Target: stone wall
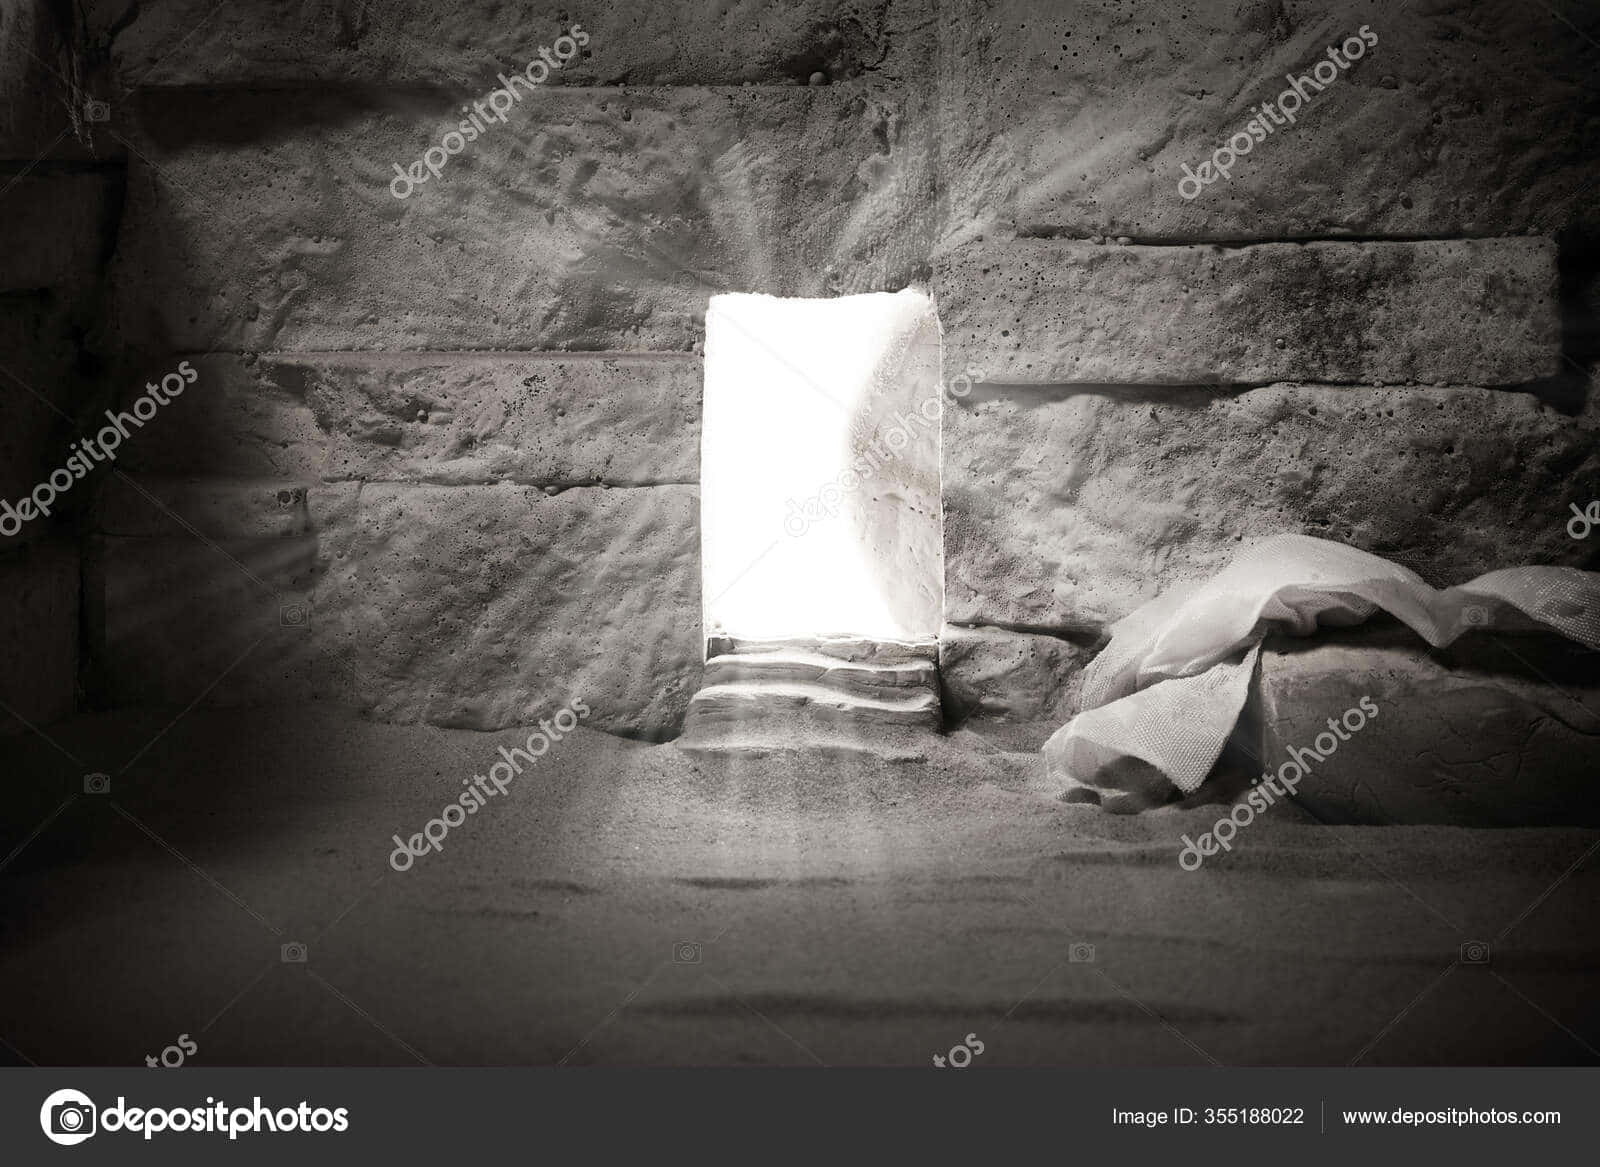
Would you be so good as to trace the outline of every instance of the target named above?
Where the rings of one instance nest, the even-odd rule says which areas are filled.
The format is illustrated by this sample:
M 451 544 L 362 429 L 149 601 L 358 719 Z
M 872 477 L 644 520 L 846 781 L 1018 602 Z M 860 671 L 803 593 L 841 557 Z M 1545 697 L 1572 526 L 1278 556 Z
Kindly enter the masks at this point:
M 335 699 L 389 719 L 489 729 L 523 722 L 582 694 L 597 727 L 649 739 L 675 734 L 701 671 L 698 505 L 701 344 L 706 297 L 722 288 L 806 296 L 901 288 L 925 274 L 933 236 L 932 23 L 916 5 L 877 3 L 422 3 L 213 5 L 185 0 L 89 3 L 88 35 L 110 84 L 129 91 L 127 204 L 113 267 L 115 343 L 127 396 L 188 358 L 198 383 L 133 438 L 123 459 L 130 478 L 107 483 L 86 554 L 90 689 L 105 703 L 186 703 L 213 677 L 208 702 Z M 515 106 L 420 185 L 396 178 L 487 95 L 578 23 L 589 41 L 539 86 L 517 85 Z
M 43 4 L 6 0 L 0 32 L 0 88 L 27 97 L 0 127 L 8 175 L 0 344 L 73 422 L 130 402 L 186 360 L 197 381 L 126 442 L 93 507 L 57 531 L 83 559 L 82 682 L 98 704 L 331 700 L 388 718 L 494 729 L 584 693 L 601 728 L 653 739 L 676 733 L 701 665 L 697 506 L 701 329 L 706 297 L 719 289 L 820 296 L 929 284 L 940 298 L 948 373 L 970 369 L 980 385 L 944 416 L 945 706 L 952 719 L 1028 749 L 1070 714 L 1079 673 L 1115 620 L 1171 583 L 1216 569 L 1244 539 L 1288 529 L 1348 540 L 1448 583 L 1509 562 L 1595 563 L 1595 546 L 1566 536 L 1567 505 L 1600 495 L 1592 366 L 1600 350 L 1600 116 L 1592 64 L 1600 14 L 1501 0 L 1435 0 L 1403 6 L 1287 0 L 864 0 L 599 2 L 86 0 L 60 18 Z M 589 42 L 422 183 L 390 184 L 574 22 Z M 1178 181 L 1364 25 L 1376 40 L 1215 181 L 1185 196 Z M 72 427 L 18 397 L 7 498 L 34 482 Z
M 1594 277 L 1600 217 L 1593 66 L 1600 11 L 1561 13 L 1508 1 L 1398 6 L 1277 2 L 1079 5 L 1037 0 L 1000 0 L 940 7 L 941 221 L 935 259 L 948 369 L 966 369 L 982 384 L 946 416 L 946 690 L 965 697 L 976 727 L 1014 744 L 1036 745 L 1072 711 L 1076 671 L 1116 620 L 1172 584 L 1217 570 L 1245 540 L 1286 529 L 1344 541 L 1407 564 L 1439 587 L 1520 562 L 1596 566 L 1596 543 L 1567 536 L 1568 503 L 1600 498 Z M 1250 135 L 1246 124 L 1321 58 L 1337 77 L 1307 94 L 1294 123 Z M 1250 147 L 1209 184 L 1177 185 L 1240 130 Z M 1364 25 L 1377 39 L 1346 69 L 1326 56 Z

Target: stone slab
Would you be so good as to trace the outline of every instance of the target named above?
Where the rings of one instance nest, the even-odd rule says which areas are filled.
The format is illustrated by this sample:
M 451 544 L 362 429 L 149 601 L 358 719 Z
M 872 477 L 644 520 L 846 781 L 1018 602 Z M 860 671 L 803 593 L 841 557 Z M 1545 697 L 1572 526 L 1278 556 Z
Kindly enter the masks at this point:
M 1559 372 L 1561 348 L 1555 244 L 1532 238 L 1374 243 L 1270 243 L 1234 248 L 1210 246 L 1145 247 L 1034 239 L 974 244 L 938 261 L 937 287 L 950 367 L 972 366 L 993 383 L 1262 384 L 1280 380 L 1363 383 L 1434 382 L 1492 385 L 1532 382 Z
M 1534 562 L 1595 568 L 1598 543 L 1568 536 L 1569 504 L 1600 497 L 1600 410 L 1594 394 L 1578 416 L 1565 415 L 1526 394 L 1477 388 L 1370 388 L 1279 385 L 1241 393 L 1100 387 L 1046 389 L 981 387 L 945 411 L 946 620 L 1050 631 L 1097 632 L 1177 582 L 1208 576 L 1226 565 L 1243 541 L 1287 530 L 1338 540 L 1404 563 L 1440 588 L 1496 568 Z
M 1375 5 L 1355 0 L 1201 0 L 1171 5 L 1086 5 L 1047 0 L 996 0 L 985 4 L 945 4 L 940 11 L 941 158 L 948 203 L 943 232 L 951 243 L 1001 229 L 1130 237 L 1145 242 L 1279 238 L 1490 236 L 1600 228 L 1600 161 L 1590 136 L 1600 101 L 1593 74 L 1600 13 L 1594 6 L 1529 4 L 1519 0 L 1444 0 L 1433 4 Z M 1191 202 L 1177 191 L 1183 165 L 1196 167 L 1285 89 L 1365 24 L 1377 43 L 1321 93 L 1312 89 L 1292 124 L 1278 127 Z

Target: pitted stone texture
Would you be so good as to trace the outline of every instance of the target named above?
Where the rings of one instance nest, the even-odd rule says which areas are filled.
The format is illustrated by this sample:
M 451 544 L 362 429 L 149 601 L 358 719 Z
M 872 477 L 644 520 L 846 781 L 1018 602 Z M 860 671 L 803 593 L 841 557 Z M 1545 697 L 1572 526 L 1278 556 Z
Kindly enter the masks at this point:
M 402 200 L 390 192 L 394 164 L 409 166 L 456 124 L 460 103 L 441 95 L 402 93 L 297 95 L 294 126 L 284 124 L 282 94 L 224 90 L 198 102 L 185 92 L 147 91 L 141 105 L 142 159 L 131 163 L 117 283 L 123 333 L 171 350 L 528 349 L 684 351 L 700 339 L 708 294 L 727 288 L 806 296 L 902 288 L 926 265 L 932 205 L 928 127 L 912 125 L 903 99 L 827 87 L 802 89 L 648 90 L 545 89 L 535 93 Z
M 1276 243 L 1237 248 L 1108 246 L 1048 239 L 976 244 L 938 262 L 938 287 L 949 365 L 975 367 L 991 383 L 1261 384 L 1277 380 L 1375 383 L 1418 381 L 1492 385 L 1524 383 L 1555 374 L 1561 366 L 1555 244 L 1542 238 L 1411 243 Z
M 587 48 L 555 74 L 563 84 L 803 84 L 818 70 L 834 81 L 890 70 L 897 74 L 927 65 L 927 4 L 905 0 L 740 0 L 724 5 L 607 0 L 575 6 L 543 0 L 472 0 L 447 6 L 430 0 L 372 0 L 356 4 L 305 4 L 297 0 L 269 0 L 218 8 L 207 0 L 94 0 L 89 6 L 90 32 L 108 44 L 117 75 L 125 84 L 182 85 L 360 81 L 400 85 L 494 85 L 496 73 L 522 68 L 577 23 L 588 36 Z M 184 52 L 170 51 L 181 40 Z
M 458 487 L 338 484 L 305 489 L 306 535 L 260 539 L 237 538 L 275 515 L 276 494 L 243 494 L 209 513 L 211 546 L 194 538 L 99 537 L 98 595 L 105 628 L 97 654 L 108 697 L 118 704 L 187 704 L 214 680 L 210 703 L 329 699 L 359 706 L 380 719 L 487 729 L 529 723 L 580 696 L 594 709 L 590 725 L 631 736 L 661 738 L 676 732 L 700 671 L 696 489 L 685 485 L 621 490 L 578 488 L 551 495 L 531 486 Z
M 24 732 L 27 723 L 42 727 L 72 712 L 76 705 L 79 628 L 79 560 L 76 546 L 64 540 L 49 540 L 0 554 L 0 697 L 22 720 L 0 709 L 0 735 Z
M 950 621 L 1057 630 L 1098 631 L 1179 581 L 1207 576 L 1225 567 L 1243 540 L 1288 530 L 1334 539 L 1406 564 L 1438 588 L 1496 568 L 1530 562 L 1595 567 L 1596 542 L 1572 540 L 1565 531 L 1568 501 L 1600 497 L 1600 411 L 1594 393 L 1581 416 L 1566 417 L 1525 394 L 1474 388 L 1364 388 L 1279 385 L 1231 395 L 1194 389 L 977 389 L 945 413 L 946 615 Z
M 1600 100 L 1592 75 L 1600 14 L 1593 6 L 1528 4 L 1520 0 L 1444 0 L 1439 4 L 1375 5 L 1348 0 L 1197 0 L 1173 5 L 1063 4 L 1056 0 L 998 0 L 990 4 L 945 4 L 941 11 L 941 151 L 949 197 L 945 231 L 952 242 L 1010 225 L 1086 237 L 1097 233 L 1152 242 L 1284 237 L 1557 234 L 1564 226 L 1600 227 L 1599 160 L 1590 138 Z M 1379 43 L 1301 109 L 1191 202 L 1177 191 L 1183 165 L 1198 166 L 1280 92 L 1365 23 Z
M 0 182 L 6 188 L 0 222 L 0 292 L 58 289 L 82 294 L 99 278 L 104 260 L 108 257 L 114 228 L 113 211 L 119 180 L 108 173 L 91 172 L 21 177 Z
M 121 463 L 161 474 L 409 481 L 436 484 L 649 485 L 698 481 L 702 363 L 691 355 L 430 353 L 424 354 L 304 353 L 243 358 L 226 354 L 192 358 L 198 375 L 196 386 L 129 442 Z
M 1600 789 L 1593 780 L 1600 763 L 1600 654 L 1554 636 L 1472 635 L 1446 650 L 1433 650 L 1406 630 L 1389 627 L 1320 634 L 1309 641 L 1270 640 L 1261 658 L 1260 685 L 1264 727 L 1262 762 L 1275 771 L 1296 752 L 1311 771 L 1296 790 L 1300 804 L 1328 823 L 1438 823 L 1478 827 L 1600 825 Z M 1380 712 L 1352 732 L 1356 717 L 1341 727 L 1346 740 L 1335 742 L 1327 719 L 1341 719 L 1366 696 Z
M 1082 670 L 1094 654 L 1092 648 L 1052 636 L 997 628 L 946 625 L 940 635 L 939 664 L 945 716 L 950 727 L 970 729 L 1010 750 L 1036 750 L 1073 715 Z

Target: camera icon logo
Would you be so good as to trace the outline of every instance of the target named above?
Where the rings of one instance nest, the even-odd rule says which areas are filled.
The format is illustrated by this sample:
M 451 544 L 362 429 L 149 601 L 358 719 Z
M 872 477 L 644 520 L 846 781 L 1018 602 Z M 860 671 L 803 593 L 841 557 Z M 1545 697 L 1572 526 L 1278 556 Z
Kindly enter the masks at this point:
M 308 951 L 306 944 L 299 942 L 291 942 L 280 945 L 280 958 L 282 963 L 307 963 Z
M 1486 965 L 1490 964 L 1491 949 L 1488 942 L 1480 941 L 1467 941 L 1460 946 L 1459 957 L 1460 963 L 1464 965 Z
M 62 1089 L 54 1092 L 47 1097 L 40 1109 L 40 1124 L 45 1136 L 58 1145 L 75 1145 L 93 1136 L 97 1128 L 97 1107 L 83 1092 L 71 1089 Z
M 280 625 L 287 628 L 306 628 L 309 623 L 310 613 L 308 605 L 301 601 L 280 601 L 279 609 Z
M 1068 958 L 1069 963 L 1094 963 L 1096 954 L 1096 945 L 1083 942 L 1076 942 L 1069 947 Z
M 95 99 L 88 99 L 84 105 L 84 117 L 87 122 L 94 123 L 105 123 L 111 119 L 111 111 L 110 106 L 106 101 Z
M 108 794 L 110 790 L 110 776 L 102 772 L 94 772 L 85 775 L 83 781 L 83 790 L 85 794 L 94 794 L 99 795 Z
M 674 945 L 672 959 L 675 964 L 701 964 L 703 946 L 701 942 L 689 941 L 679 941 Z

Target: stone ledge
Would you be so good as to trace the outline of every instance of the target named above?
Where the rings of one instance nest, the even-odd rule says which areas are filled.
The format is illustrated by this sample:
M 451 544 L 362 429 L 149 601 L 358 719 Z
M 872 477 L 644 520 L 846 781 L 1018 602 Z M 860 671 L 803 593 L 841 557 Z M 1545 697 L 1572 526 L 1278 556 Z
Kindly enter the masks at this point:
M 971 729 L 1007 750 L 1036 750 L 1074 714 L 1082 670 L 1095 653 L 1092 648 L 1051 636 L 996 628 L 945 624 L 939 641 L 939 670 L 947 727 Z
M 1561 366 L 1555 243 L 1545 239 L 1506 239 L 1411 243 L 1269 243 L 1237 248 L 1112 246 L 1061 240 L 1030 239 L 972 245 L 938 260 L 936 282 L 946 335 L 946 366 L 975 368 L 991 383 L 1262 384 L 1284 380 L 1361 383 L 1442 382 L 1485 385 L 1526 383 L 1555 374 Z

